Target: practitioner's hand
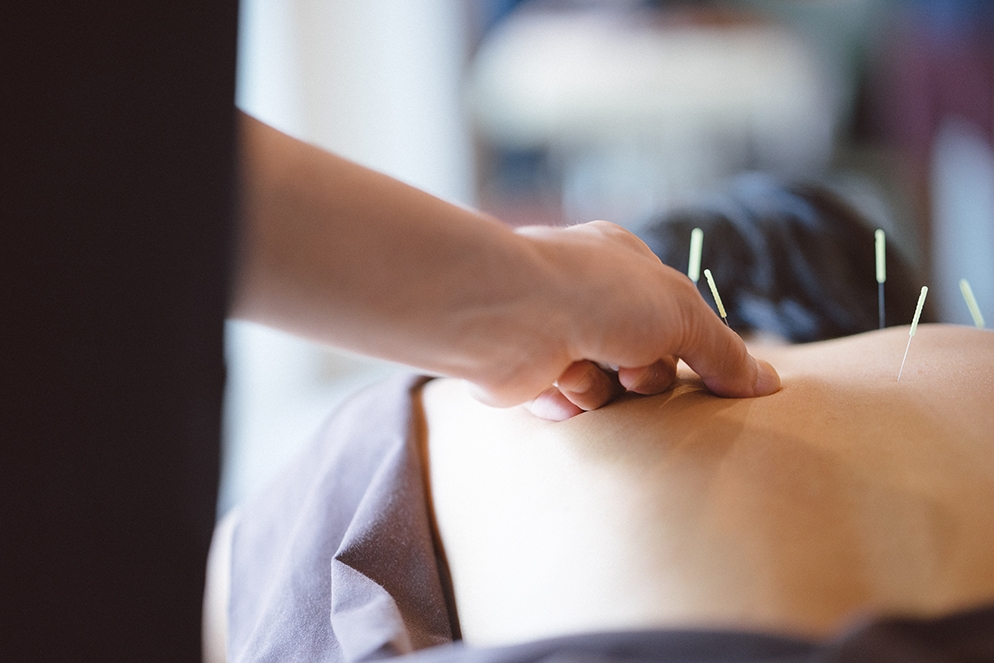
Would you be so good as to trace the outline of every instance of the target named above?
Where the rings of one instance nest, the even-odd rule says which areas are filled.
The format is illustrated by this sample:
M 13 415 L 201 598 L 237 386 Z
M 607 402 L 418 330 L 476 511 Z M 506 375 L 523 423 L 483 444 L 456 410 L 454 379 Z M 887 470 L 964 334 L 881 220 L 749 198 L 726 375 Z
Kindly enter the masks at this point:
M 565 283 L 565 292 L 556 293 L 561 300 L 545 304 L 551 310 L 566 307 L 561 343 L 569 349 L 565 365 L 542 367 L 557 376 L 529 405 L 533 414 L 557 421 L 606 404 L 627 390 L 642 394 L 662 393 L 675 379 L 677 358 L 682 358 L 715 394 L 734 398 L 767 395 L 779 390 L 780 378 L 770 365 L 750 357 L 741 338 L 719 320 L 686 276 L 662 264 L 640 240 L 620 227 L 599 221 L 563 229 L 532 227 L 517 231 L 535 244 L 551 272 L 550 283 Z M 544 356 L 563 362 L 562 355 L 549 351 Z M 617 373 L 601 366 L 618 366 Z
M 588 410 L 596 409 L 609 402 L 626 391 L 647 395 L 664 392 L 676 378 L 676 358 L 668 357 L 659 360 L 650 366 L 635 368 L 620 367 L 616 370 L 605 368 L 587 360 L 576 361 L 567 368 L 554 384 L 525 406 L 536 416 L 557 421 L 564 420 Z
M 613 224 L 597 222 L 566 228 L 528 228 L 514 232 L 493 218 L 447 202 L 297 140 L 246 116 L 241 122 L 241 215 L 232 314 L 357 352 L 407 364 L 431 373 L 465 379 L 476 385 L 480 400 L 503 407 L 533 401 L 534 410 L 549 418 L 563 418 L 605 404 L 625 390 L 647 394 L 662 392 L 673 382 L 676 358 L 684 359 L 717 395 L 746 397 L 772 393 L 780 384 L 776 372 L 749 356 L 742 341 L 715 316 L 687 277 L 664 266 L 637 237 Z M 616 373 L 599 366 L 621 367 Z

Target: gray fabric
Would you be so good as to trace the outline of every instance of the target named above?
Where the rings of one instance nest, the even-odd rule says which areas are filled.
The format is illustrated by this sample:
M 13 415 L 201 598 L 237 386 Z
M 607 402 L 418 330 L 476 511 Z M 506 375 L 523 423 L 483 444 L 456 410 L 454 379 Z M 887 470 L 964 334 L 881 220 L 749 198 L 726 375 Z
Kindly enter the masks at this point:
M 503 648 L 473 649 L 456 643 L 419 652 L 407 657 L 405 663 L 638 663 L 652 661 L 682 663 L 994 663 L 994 605 L 929 620 L 892 618 L 857 624 L 837 638 L 822 643 L 750 632 L 685 630 L 587 634 L 527 643 Z
M 814 644 L 801 640 L 754 633 L 686 631 L 645 631 L 585 634 L 525 643 L 506 647 L 478 649 L 465 647 L 458 643 L 426 650 L 407 657 L 406 663 L 637 663 L 652 661 L 680 663 L 796 663 L 811 661 L 810 655 L 817 650 Z
M 229 612 L 229 656 L 231 661 L 363 661 L 402 654 L 451 641 L 450 615 L 436 559 L 419 454 L 409 441 L 412 418 L 410 392 L 423 378 L 400 376 L 355 397 L 328 421 L 314 443 L 276 483 L 245 506 L 233 536 Z
M 756 633 L 683 630 L 582 635 L 490 649 L 473 649 L 452 642 L 458 629 L 445 563 L 436 552 L 416 435 L 411 392 L 424 378 L 399 376 L 358 395 L 333 416 L 304 455 L 271 488 L 244 506 L 232 543 L 228 653 L 232 662 L 295 661 L 350 663 L 406 655 L 409 663 L 636 663 L 640 661 L 804 663 L 994 661 L 994 605 L 935 620 L 886 619 L 857 625 L 836 639 L 821 643 Z

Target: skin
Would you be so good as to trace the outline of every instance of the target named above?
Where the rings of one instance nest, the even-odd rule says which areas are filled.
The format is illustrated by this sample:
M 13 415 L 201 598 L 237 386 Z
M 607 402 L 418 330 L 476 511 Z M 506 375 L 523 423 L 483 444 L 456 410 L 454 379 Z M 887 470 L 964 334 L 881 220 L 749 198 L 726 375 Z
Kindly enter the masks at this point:
M 690 626 L 752 629 L 811 637 L 830 637 L 861 617 L 884 614 L 934 615 L 994 601 L 994 455 L 990 454 L 994 418 L 994 333 L 959 327 L 922 324 L 914 338 L 901 382 L 896 379 L 908 336 L 907 326 L 807 346 L 753 346 L 755 354 L 776 361 L 783 377 L 782 391 L 763 399 L 719 399 L 710 394 L 697 376 L 683 366 L 674 389 L 651 397 L 624 397 L 604 408 L 558 423 L 543 422 L 518 409 L 496 410 L 475 402 L 458 382 L 437 380 L 423 388 L 422 434 L 438 531 L 451 571 L 463 635 L 471 645 L 494 645 L 589 631 Z
M 535 414 L 559 420 L 605 404 L 624 392 L 658 393 L 670 387 L 678 356 L 695 368 L 715 394 L 740 397 L 766 395 L 780 387 L 775 369 L 750 357 L 741 339 L 721 324 L 683 275 L 665 266 L 634 236 L 614 224 L 595 222 L 567 228 L 527 228 L 514 231 L 489 216 L 444 201 L 286 135 L 245 115 L 240 117 L 241 237 L 236 259 L 232 315 L 270 325 L 338 347 L 414 366 L 430 373 L 469 380 L 480 400 L 503 407 L 531 401 Z M 622 366 L 617 375 L 600 369 L 597 364 Z

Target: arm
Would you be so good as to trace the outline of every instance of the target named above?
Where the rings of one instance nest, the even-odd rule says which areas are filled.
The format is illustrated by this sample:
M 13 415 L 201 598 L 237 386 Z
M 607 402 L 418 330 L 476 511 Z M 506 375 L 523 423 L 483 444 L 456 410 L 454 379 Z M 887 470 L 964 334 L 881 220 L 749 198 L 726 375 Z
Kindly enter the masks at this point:
M 762 373 L 736 334 L 726 330 L 683 276 L 665 267 L 635 237 L 613 225 L 599 222 L 567 229 L 531 229 L 516 233 L 492 218 L 446 202 L 285 135 L 244 115 L 241 121 L 242 233 L 235 271 L 234 314 L 358 352 L 406 363 L 432 372 L 471 380 L 489 403 L 508 405 L 532 399 L 561 377 L 560 388 L 584 409 L 596 408 L 615 395 L 608 378 L 585 359 L 633 368 L 620 372 L 623 386 L 649 393 L 666 389 L 672 378 L 673 355 L 684 357 L 717 393 L 744 397 L 774 391 L 779 384 L 774 372 Z

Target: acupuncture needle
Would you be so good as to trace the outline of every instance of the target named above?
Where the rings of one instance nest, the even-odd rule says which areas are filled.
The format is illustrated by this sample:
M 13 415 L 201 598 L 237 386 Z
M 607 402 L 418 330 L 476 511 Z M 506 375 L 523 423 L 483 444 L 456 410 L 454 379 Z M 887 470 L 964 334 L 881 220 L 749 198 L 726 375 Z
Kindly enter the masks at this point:
M 904 366 L 906 361 L 912 338 L 914 337 L 928 289 L 927 286 L 923 286 L 920 294 L 909 333 L 909 339 L 899 373 L 897 380 L 900 381 Z
M 694 228 L 691 234 L 688 273 L 689 278 L 696 284 L 699 282 L 703 240 L 703 230 L 700 228 Z
M 710 269 L 705 269 L 704 274 L 718 309 L 719 314 L 727 326 L 730 326 L 728 322 L 726 313 L 721 299 L 719 295 Z
M 876 278 L 878 285 L 878 306 L 879 328 L 882 329 L 885 327 L 885 311 L 884 284 L 886 280 L 886 267 L 885 234 L 882 229 L 876 229 L 875 234 Z
M 965 300 L 974 322 L 975 326 L 979 329 L 984 329 L 984 320 L 969 283 L 965 278 L 960 280 L 959 284 L 961 292 Z

